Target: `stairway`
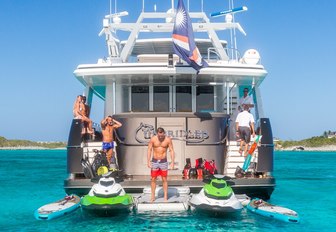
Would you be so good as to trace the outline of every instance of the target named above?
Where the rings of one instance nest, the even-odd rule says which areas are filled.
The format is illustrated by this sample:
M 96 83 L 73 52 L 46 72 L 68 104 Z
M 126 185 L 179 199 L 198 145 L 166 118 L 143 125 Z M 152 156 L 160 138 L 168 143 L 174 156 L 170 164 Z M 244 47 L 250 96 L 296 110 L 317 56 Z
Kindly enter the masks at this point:
M 95 150 L 101 151 L 102 149 L 102 141 L 96 142 L 89 141 L 91 142 L 87 142 L 83 143 L 83 157 L 84 159 L 87 155 L 89 158 L 89 162 L 92 164 L 96 154 L 94 151 Z M 117 164 L 118 164 L 118 160 L 116 148 L 117 147 L 117 143 L 115 141 L 114 144 L 113 153 L 116 159 Z
M 227 144 L 227 151 L 225 160 L 224 171 L 224 175 L 232 177 L 235 177 L 235 173 L 237 166 L 241 167 L 242 169 L 245 160 L 243 154 L 242 156 L 239 152 L 239 143 L 235 141 L 229 141 Z M 252 163 L 253 162 L 257 163 L 258 152 L 256 148 L 252 159 L 251 162 Z M 254 171 L 249 169 L 248 169 L 247 171 Z M 252 166 L 254 165 L 250 165 L 250 167 Z
M 87 143 L 83 143 L 83 158 L 86 157 L 90 158 L 89 159 L 89 162 L 92 163 L 94 159 L 95 155 L 94 149 L 95 150 L 96 148 L 99 152 L 102 148 L 102 142 L 85 142 Z

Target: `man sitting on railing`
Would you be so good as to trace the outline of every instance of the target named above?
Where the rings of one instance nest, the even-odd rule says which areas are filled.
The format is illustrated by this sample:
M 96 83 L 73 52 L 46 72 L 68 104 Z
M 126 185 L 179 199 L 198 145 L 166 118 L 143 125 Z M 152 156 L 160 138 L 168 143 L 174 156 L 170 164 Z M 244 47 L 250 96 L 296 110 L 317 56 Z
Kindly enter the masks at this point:
M 89 118 L 90 112 L 90 106 L 86 104 L 86 96 L 82 95 L 82 102 L 84 106 L 85 107 L 81 108 L 81 114 L 87 117 L 88 118 Z M 88 122 L 84 122 L 83 125 L 84 123 L 84 129 L 83 127 L 84 131 L 82 132 L 86 133 L 88 133 L 89 129 L 88 128 L 92 128 L 93 126 L 93 122 L 91 120 L 91 127 L 90 126 Z M 93 131 L 94 134 L 94 132 L 93 129 L 90 130 Z
M 93 134 L 92 123 L 92 122 L 86 115 L 86 109 L 85 102 L 83 102 L 83 97 L 82 95 L 78 95 L 74 104 L 73 109 L 73 114 L 75 119 L 81 119 L 81 120 L 84 125 L 84 127 L 86 123 L 87 125 L 88 130 L 83 132 L 86 133 Z

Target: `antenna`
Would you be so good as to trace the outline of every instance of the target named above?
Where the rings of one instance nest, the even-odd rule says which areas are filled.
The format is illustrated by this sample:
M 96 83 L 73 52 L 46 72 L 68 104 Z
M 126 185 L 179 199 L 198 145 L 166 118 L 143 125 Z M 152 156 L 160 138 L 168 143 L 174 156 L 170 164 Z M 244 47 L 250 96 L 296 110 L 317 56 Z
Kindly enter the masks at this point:
M 115 0 L 115 14 L 117 11 L 117 0 Z
M 225 16 L 225 19 L 227 23 L 235 23 L 234 15 L 237 13 L 246 11 L 249 9 L 245 6 L 234 8 L 234 4 L 233 1 L 235 0 L 229 0 L 229 10 L 222 11 L 214 13 L 211 13 L 210 16 L 213 17 Z M 237 43 L 236 36 L 236 29 L 235 27 L 230 29 L 230 33 L 231 49 L 231 54 L 232 58 L 238 59 Z M 245 36 L 246 34 L 246 33 L 242 31 L 242 27 L 241 29 L 239 24 L 238 27 L 238 28 Z M 235 53 L 235 57 L 234 55 Z
M 109 3 L 110 3 L 109 6 L 109 13 L 111 16 L 112 12 L 112 0 L 110 0 Z M 111 24 L 111 19 L 109 20 L 110 22 Z
M 241 7 L 239 7 L 237 8 L 231 9 L 224 11 L 213 13 L 210 14 L 211 17 L 216 17 L 223 16 L 229 14 L 234 14 L 240 12 L 246 11 L 249 9 L 245 6 Z
M 235 59 L 237 60 L 238 53 L 237 50 L 237 46 L 236 35 L 236 31 L 234 27 L 233 30 L 233 39 L 234 39 L 233 43 L 233 47 L 234 51 L 232 51 L 232 53 L 235 52 Z M 234 5 L 233 1 L 235 0 L 231 0 L 231 8 L 229 9 L 234 9 Z M 233 13 L 232 15 L 233 23 L 235 23 L 235 18 Z M 231 30 L 232 32 L 232 29 Z

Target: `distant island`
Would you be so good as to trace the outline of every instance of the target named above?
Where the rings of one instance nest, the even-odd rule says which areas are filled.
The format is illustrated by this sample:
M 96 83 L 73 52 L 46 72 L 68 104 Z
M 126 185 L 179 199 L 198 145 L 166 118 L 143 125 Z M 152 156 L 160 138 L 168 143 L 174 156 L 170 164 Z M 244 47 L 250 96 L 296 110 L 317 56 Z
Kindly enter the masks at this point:
M 336 132 L 329 131 L 325 131 L 322 136 L 316 136 L 306 139 L 298 141 L 282 141 L 279 139 L 274 139 L 274 143 L 276 151 L 277 150 L 304 150 L 325 151 L 336 151 Z
M 4 137 L 1 137 L 0 135 L 0 149 L 54 149 L 65 148 L 67 144 L 66 142 L 35 142 L 27 140 L 9 140 Z
M 274 139 L 275 150 L 305 150 L 328 151 L 336 151 L 336 132 L 326 131 L 321 136 L 317 136 L 302 140 L 298 141 L 283 141 L 280 139 Z M 26 140 L 9 140 L 4 137 L 0 137 L 0 149 L 58 149 L 67 147 L 67 142 L 37 142 Z

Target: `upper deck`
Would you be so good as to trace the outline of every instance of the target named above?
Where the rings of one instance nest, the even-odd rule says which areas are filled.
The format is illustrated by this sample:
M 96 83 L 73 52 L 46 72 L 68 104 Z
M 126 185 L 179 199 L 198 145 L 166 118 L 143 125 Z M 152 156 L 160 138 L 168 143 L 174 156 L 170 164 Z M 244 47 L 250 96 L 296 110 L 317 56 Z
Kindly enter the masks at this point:
M 197 73 L 187 63 L 177 57 L 174 53 L 172 43 L 172 38 L 137 39 L 143 34 L 150 38 L 152 34 L 160 35 L 170 33 L 173 31 L 175 12 L 142 12 L 135 23 L 122 23 L 120 17 L 122 15 L 128 15 L 127 11 L 105 16 L 103 23 L 103 28 L 99 35 L 105 35 L 109 54 L 108 58 L 104 59 L 99 59 L 96 64 L 87 64 L 79 65 L 73 74 L 85 85 L 89 84 L 93 85 L 105 85 L 107 79 L 121 83 L 126 79 L 147 79 L 143 76 L 154 75 L 151 81 L 161 83 L 161 75 L 178 76 L 179 79 L 184 77 L 185 74 L 194 75 Z M 228 82 L 232 82 L 243 85 L 259 85 L 263 80 L 268 73 L 260 63 L 260 57 L 257 51 L 251 50 L 241 56 L 236 47 L 232 46 L 228 47 L 228 42 L 219 38 L 217 33 L 220 31 L 231 30 L 237 30 L 244 34 L 245 33 L 240 24 L 229 20 L 221 23 L 211 21 L 204 12 L 189 12 L 190 17 L 193 21 L 192 26 L 194 33 L 207 38 L 196 38 L 195 42 L 202 56 L 210 65 L 206 68 L 202 69 L 197 78 L 197 82 L 201 83 L 206 82 L 216 82 L 221 83 Z M 117 37 L 118 31 L 129 32 L 128 40 L 120 41 Z
M 86 95 L 89 96 L 88 103 L 91 104 L 90 97 L 93 93 L 105 101 L 105 113 L 113 114 L 128 112 L 197 112 L 201 110 L 211 112 L 223 112 L 231 115 L 237 107 L 237 100 L 243 87 L 249 87 L 254 97 L 258 112 L 262 112 L 261 105 L 257 105 L 259 95 L 258 88 L 268 73 L 260 63 L 259 53 L 253 49 L 246 51 L 242 57 L 232 39 L 228 41 L 219 38 L 219 32 L 228 31 L 233 32 L 238 31 L 245 35 L 243 28 L 228 16 L 224 22 L 212 22 L 204 12 L 189 12 L 195 37 L 195 42 L 201 55 L 208 62 L 208 67 L 202 68 L 198 74 L 191 66 L 174 54 L 173 48 L 172 33 L 176 14 L 174 9 L 166 12 L 141 12 L 135 23 L 123 23 L 120 17 L 127 16 L 129 12 L 124 12 L 106 15 L 103 21 L 103 28 L 99 35 L 105 35 L 108 51 L 108 58 L 100 59 L 94 64 L 83 64 L 78 66 L 74 73 L 76 77 L 86 88 Z M 122 41 L 118 39 L 118 32 L 128 33 L 127 39 Z M 179 102 L 184 102 L 190 107 L 178 109 Z M 163 102 L 165 107 L 156 107 Z

